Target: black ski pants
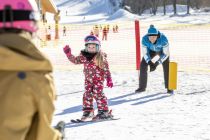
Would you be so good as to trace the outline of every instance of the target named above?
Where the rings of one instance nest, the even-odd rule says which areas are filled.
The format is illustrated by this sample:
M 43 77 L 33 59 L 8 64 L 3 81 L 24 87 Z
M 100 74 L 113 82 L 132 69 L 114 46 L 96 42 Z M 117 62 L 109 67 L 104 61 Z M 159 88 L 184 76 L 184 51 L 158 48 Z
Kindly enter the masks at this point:
M 142 61 L 140 65 L 140 69 L 139 82 L 139 88 L 146 89 L 147 85 L 148 70 L 148 66 L 149 66 L 146 62 L 144 58 L 142 58 Z M 164 76 L 165 88 L 168 89 L 168 85 L 169 71 L 169 57 L 162 63 Z M 160 63 L 159 65 L 161 65 Z

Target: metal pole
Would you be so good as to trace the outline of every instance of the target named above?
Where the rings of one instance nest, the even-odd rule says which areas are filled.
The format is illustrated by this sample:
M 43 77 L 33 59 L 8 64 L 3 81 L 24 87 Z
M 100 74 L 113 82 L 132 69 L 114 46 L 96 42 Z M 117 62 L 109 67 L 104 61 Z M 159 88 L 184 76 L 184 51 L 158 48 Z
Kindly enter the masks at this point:
M 41 14 L 41 0 L 38 0 L 38 9 Z
M 40 19 L 42 19 L 42 11 L 41 0 L 38 0 L 38 8 L 40 16 Z

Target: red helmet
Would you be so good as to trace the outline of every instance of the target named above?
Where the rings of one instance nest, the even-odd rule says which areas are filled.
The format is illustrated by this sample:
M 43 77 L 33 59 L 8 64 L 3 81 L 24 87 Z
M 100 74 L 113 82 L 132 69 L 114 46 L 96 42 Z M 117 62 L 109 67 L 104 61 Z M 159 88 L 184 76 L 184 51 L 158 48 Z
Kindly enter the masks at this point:
M 36 23 L 36 22 L 39 18 L 38 9 L 35 0 L 4 0 L 0 2 L 0 29 L 3 28 L 11 28 L 25 30 L 33 33 L 37 31 L 38 27 Z
M 89 36 L 86 36 L 84 40 L 85 42 L 85 46 L 88 44 L 95 44 L 100 46 L 101 45 L 100 41 L 96 36 L 92 35 L 87 35 Z
M 92 35 L 87 35 L 89 36 L 86 36 L 84 40 L 85 41 L 86 51 L 87 49 L 87 44 L 96 44 L 96 48 L 98 52 L 100 49 L 101 44 L 100 41 L 96 36 Z

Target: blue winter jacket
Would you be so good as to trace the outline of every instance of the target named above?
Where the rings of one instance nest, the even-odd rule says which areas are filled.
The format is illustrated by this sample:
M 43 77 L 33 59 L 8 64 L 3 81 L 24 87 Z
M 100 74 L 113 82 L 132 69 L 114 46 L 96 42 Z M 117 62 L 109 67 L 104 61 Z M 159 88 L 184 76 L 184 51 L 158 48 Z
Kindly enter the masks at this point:
M 142 49 L 143 57 L 147 63 L 151 60 L 151 58 L 150 54 L 153 50 L 153 52 L 157 52 L 157 53 L 160 57 L 161 58 L 157 61 L 160 63 L 163 63 L 169 56 L 169 44 L 167 39 L 165 35 L 164 34 L 159 32 L 159 36 L 156 42 L 153 44 L 149 41 L 149 37 L 150 36 L 146 35 L 142 38 Z

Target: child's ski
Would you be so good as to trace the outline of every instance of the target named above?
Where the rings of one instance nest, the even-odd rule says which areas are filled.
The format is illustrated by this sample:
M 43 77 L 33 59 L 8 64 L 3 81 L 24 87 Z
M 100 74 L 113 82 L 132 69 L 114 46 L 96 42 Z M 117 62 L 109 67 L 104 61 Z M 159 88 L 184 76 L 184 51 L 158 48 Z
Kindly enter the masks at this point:
M 90 122 L 94 122 L 107 121 L 115 120 L 119 120 L 121 118 L 114 118 L 114 116 L 112 114 L 112 110 L 109 110 L 109 114 L 108 112 L 109 116 L 109 117 L 101 119 L 98 118 L 98 119 L 94 117 L 91 119 L 87 118 L 86 120 L 76 119 L 72 119 L 71 122 L 74 123 L 79 123 Z
M 121 118 L 106 118 L 108 119 L 104 119 L 90 120 L 86 120 L 76 119 L 72 119 L 71 122 L 74 123 L 79 123 L 92 122 L 96 122 L 107 121 L 118 120 Z

